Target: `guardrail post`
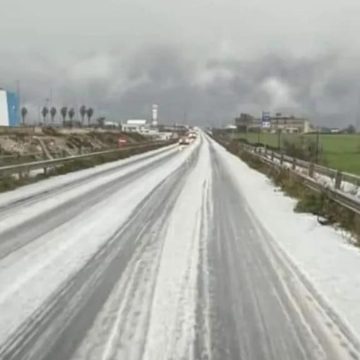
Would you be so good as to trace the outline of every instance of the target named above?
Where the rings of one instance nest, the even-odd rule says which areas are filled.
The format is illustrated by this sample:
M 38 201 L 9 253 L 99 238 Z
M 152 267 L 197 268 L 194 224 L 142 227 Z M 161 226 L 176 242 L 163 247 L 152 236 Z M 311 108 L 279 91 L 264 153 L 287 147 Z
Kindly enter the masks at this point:
M 265 155 L 267 158 L 267 147 L 265 145 L 264 150 Z
M 282 153 L 280 157 L 280 165 L 283 165 L 284 161 L 284 154 Z
M 341 188 L 342 177 L 342 173 L 339 171 L 337 171 L 335 178 L 335 189 L 337 189 L 337 190 Z
M 272 151 L 271 154 L 271 161 L 275 160 L 274 159 L 274 151 Z
M 314 168 L 315 168 L 313 163 L 310 163 L 309 166 L 308 173 L 309 177 L 314 177 Z
M 292 161 L 292 169 L 295 170 L 296 170 L 296 158 L 293 158 Z

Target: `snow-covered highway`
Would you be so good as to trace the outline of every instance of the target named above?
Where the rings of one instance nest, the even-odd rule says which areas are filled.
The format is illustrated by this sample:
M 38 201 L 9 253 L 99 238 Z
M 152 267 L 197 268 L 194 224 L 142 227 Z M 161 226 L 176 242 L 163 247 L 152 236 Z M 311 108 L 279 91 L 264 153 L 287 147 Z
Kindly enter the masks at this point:
M 356 334 L 360 331 L 360 301 L 358 292 L 352 292 L 346 280 L 354 269 L 360 270 L 360 258 L 358 253 L 340 243 L 334 230 L 317 228 L 313 217 L 294 214 L 284 207 L 290 200 L 275 191 L 265 178 L 251 170 L 204 134 L 195 143 L 182 149 L 172 146 L 94 168 L 50 179 L 0 195 L 0 359 L 63 360 L 83 359 L 104 360 L 116 359 L 145 360 L 207 359 L 278 360 L 359 359 L 359 344 Z M 335 268 L 326 256 L 310 260 L 315 253 L 320 256 L 325 248 L 332 260 L 345 262 Z M 312 240 L 330 238 L 325 245 L 307 244 L 305 238 Z M 332 288 L 336 288 L 348 301 L 333 299 Z M 321 274 L 327 274 L 326 282 L 321 281 Z M 356 305 L 359 309 L 351 311 L 346 308 Z M 353 280 L 352 286 L 357 287 L 360 280 Z

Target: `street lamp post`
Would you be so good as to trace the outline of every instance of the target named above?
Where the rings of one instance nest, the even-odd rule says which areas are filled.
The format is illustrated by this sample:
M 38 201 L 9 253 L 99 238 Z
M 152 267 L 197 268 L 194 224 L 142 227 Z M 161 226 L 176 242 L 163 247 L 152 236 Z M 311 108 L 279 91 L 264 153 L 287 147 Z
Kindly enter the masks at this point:
M 320 129 L 318 125 L 316 135 L 316 146 L 315 153 L 316 151 L 315 162 L 318 163 L 319 163 L 319 153 L 320 137 Z

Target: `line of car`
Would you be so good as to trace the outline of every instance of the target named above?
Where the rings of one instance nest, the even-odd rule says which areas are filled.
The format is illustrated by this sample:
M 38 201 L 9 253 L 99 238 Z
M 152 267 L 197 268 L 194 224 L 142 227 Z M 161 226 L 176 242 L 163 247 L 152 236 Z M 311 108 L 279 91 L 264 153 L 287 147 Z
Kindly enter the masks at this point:
M 182 136 L 179 140 L 179 145 L 189 145 L 196 140 L 197 136 L 197 133 L 194 131 L 190 131 L 184 136 Z

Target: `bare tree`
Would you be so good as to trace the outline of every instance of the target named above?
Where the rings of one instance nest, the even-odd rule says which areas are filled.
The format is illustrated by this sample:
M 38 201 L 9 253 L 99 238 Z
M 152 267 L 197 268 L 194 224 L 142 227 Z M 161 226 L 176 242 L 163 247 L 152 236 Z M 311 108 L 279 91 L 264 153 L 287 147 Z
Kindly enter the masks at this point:
M 26 117 L 28 113 L 28 111 L 26 107 L 22 107 L 21 111 L 22 123 L 25 124 Z

